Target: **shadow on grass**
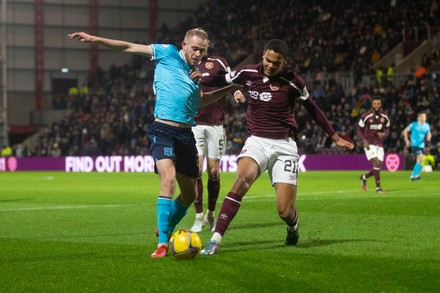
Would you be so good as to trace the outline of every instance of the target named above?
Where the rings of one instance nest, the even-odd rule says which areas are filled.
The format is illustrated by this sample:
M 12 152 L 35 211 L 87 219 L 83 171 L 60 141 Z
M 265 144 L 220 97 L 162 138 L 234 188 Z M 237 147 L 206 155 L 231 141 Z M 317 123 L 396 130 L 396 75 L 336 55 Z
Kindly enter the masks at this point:
M 347 243 L 373 241 L 368 239 L 312 239 L 302 240 L 300 239 L 299 243 L 294 246 L 286 245 L 278 240 L 272 240 L 252 241 L 229 242 L 227 248 L 221 250 L 221 253 L 228 253 L 243 252 L 244 248 L 248 251 L 259 251 L 263 250 L 284 249 L 302 249 L 328 246 L 342 244 Z
M 241 224 L 231 225 L 228 229 L 228 230 L 245 229 L 265 228 L 273 227 L 276 226 L 285 227 L 285 225 L 281 220 L 276 222 L 257 223 Z
M 371 242 L 375 240 L 367 239 L 308 239 L 306 240 L 300 241 L 296 247 L 301 248 L 306 248 L 321 247 L 340 244 L 347 243 L 360 242 L 364 242 L 368 241 Z
M 0 203 L 17 202 L 20 202 L 25 201 L 34 200 L 30 198 L 21 198 L 19 199 L 4 199 L 0 200 Z

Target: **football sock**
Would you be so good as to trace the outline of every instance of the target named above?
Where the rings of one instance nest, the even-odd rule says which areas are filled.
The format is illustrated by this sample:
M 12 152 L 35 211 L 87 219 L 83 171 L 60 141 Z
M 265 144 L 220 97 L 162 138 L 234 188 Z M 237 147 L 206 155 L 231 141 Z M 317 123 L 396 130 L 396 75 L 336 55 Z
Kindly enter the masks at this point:
M 374 175 L 374 169 L 370 169 L 368 173 L 364 175 L 365 177 L 365 179 L 367 179 L 372 176 Z
M 212 211 L 208 209 L 206 212 L 206 216 L 211 218 L 212 217 L 216 216 L 215 215 L 215 211 Z
M 216 225 L 215 232 L 223 236 L 227 229 L 229 225 L 237 213 L 240 207 L 242 199 L 235 193 L 229 192 L 222 204 L 220 211 L 218 215 L 217 223 Z
M 195 209 L 196 213 L 203 213 L 203 182 L 201 177 L 200 176 L 197 180 L 197 189 L 198 193 L 197 197 L 194 202 Z
M 414 167 L 413 169 L 412 176 L 420 176 L 421 171 L 422 167 L 422 164 L 417 162 Z
M 219 244 L 220 244 L 222 239 L 222 235 L 219 233 L 215 232 L 212 237 L 211 240 L 217 241 L 215 242 Z
M 173 232 L 176 226 L 180 221 L 186 214 L 189 207 L 179 202 L 177 198 L 172 201 L 171 209 L 171 213 L 169 219 L 169 232 Z
M 208 182 L 207 186 L 208 192 L 208 208 L 210 211 L 214 211 L 215 209 L 219 194 L 220 188 L 220 177 L 219 177 L 215 179 L 212 178 L 208 178 Z
M 160 196 L 159 197 L 157 203 L 157 217 L 158 227 L 159 237 L 158 241 L 159 245 L 162 244 L 168 244 L 169 219 L 171 211 L 172 201 L 172 199 L 166 197 Z
M 376 185 L 376 187 L 380 187 L 380 169 L 374 169 L 373 171 L 375 179 Z
M 293 213 L 286 222 L 287 226 L 288 226 L 287 229 L 292 232 L 296 230 L 298 227 L 298 210 L 295 208 Z

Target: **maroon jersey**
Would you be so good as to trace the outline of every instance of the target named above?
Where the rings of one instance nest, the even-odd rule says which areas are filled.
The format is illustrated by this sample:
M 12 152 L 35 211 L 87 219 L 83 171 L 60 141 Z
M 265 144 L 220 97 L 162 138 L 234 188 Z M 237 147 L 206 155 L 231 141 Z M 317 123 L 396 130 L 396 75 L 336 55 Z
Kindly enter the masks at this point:
M 388 135 L 390 125 L 390 121 L 387 115 L 381 110 L 377 114 L 371 109 L 363 114 L 360 119 L 358 125 L 358 134 L 361 139 L 366 141 L 370 144 L 382 147 L 383 145 L 383 137 L 379 137 L 377 134 L 382 131 L 385 135 Z
M 310 97 L 304 82 L 299 75 L 288 69 L 284 69 L 279 75 L 272 77 L 267 77 L 262 74 L 262 63 L 251 65 L 246 65 L 226 75 L 226 80 L 230 83 L 240 84 L 244 86 L 248 92 L 249 100 L 247 111 L 247 121 L 249 133 L 256 136 L 268 138 L 279 139 L 291 136 L 297 139 L 297 124 L 293 114 L 293 109 L 296 101 L 302 102 L 306 109 L 312 116 L 315 121 L 330 135 L 334 134 L 335 132 L 323 113 Z
M 202 74 L 201 88 L 203 92 L 210 92 L 228 85 L 223 76 L 230 71 L 229 65 L 223 57 L 215 56 L 208 56 L 203 58 L 201 64 L 199 65 L 199 69 Z M 198 112 L 194 119 L 195 123 L 198 125 L 224 125 L 224 98 L 222 98 L 207 106 L 199 108 Z

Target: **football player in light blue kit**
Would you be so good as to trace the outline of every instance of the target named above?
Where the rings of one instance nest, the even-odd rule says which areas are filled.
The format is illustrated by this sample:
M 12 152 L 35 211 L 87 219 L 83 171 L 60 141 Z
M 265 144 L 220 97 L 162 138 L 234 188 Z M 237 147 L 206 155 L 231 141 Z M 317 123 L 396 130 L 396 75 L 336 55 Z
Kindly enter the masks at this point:
M 414 181 L 420 179 L 420 174 L 422 167 L 422 163 L 424 156 L 425 140 L 429 145 L 431 138 L 430 124 L 426 122 L 427 117 L 425 112 L 419 112 L 418 115 L 417 121 L 413 121 L 409 126 L 404 129 L 402 133 L 404 137 L 405 141 L 407 147 L 411 147 L 412 151 L 416 156 L 416 164 L 414 165 L 410 180 Z M 412 133 L 411 134 L 409 139 L 408 133 Z
M 155 162 L 155 170 L 160 179 L 160 193 L 157 203 L 158 247 L 151 257 L 158 258 L 167 256 L 169 235 L 186 213 L 188 208 L 197 197 L 198 157 L 194 136 L 191 128 L 194 124 L 194 119 L 199 107 L 210 104 L 228 93 L 238 88 L 229 86 L 210 93 L 202 94 L 199 86 L 201 75 L 197 66 L 206 53 L 208 45 L 208 35 L 203 29 L 191 29 L 186 34 L 182 44 L 182 49 L 178 50 L 174 45 L 164 44 L 156 44 L 146 45 L 99 37 L 80 32 L 69 34 L 69 38 L 76 38 L 81 42 L 96 42 L 119 52 L 146 56 L 151 60 L 155 61 L 155 73 L 153 85 L 156 96 L 156 101 L 154 113 L 155 121 L 148 126 L 147 133 L 151 152 Z M 173 200 L 176 189 L 176 180 L 179 186 L 180 194 Z

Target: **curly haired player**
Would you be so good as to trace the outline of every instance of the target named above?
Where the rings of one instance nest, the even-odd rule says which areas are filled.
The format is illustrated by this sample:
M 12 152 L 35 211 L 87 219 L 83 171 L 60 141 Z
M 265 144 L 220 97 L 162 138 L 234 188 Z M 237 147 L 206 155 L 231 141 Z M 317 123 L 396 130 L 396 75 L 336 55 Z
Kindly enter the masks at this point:
M 378 96 L 374 96 L 371 101 L 371 109 L 362 115 L 358 123 L 358 135 L 362 141 L 367 159 L 372 163 L 373 167 L 366 174 L 362 174 L 360 178 L 363 190 L 367 191 L 367 179 L 374 175 L 376 186 L 376 192 L 383 193 L 384 191 L 381 187 L 380 172 L 384 158 L 384 151 L 383 144 L 384 138 L 389 134 L 390 120 L 388 116 L 383 112 L 381 98 Z

